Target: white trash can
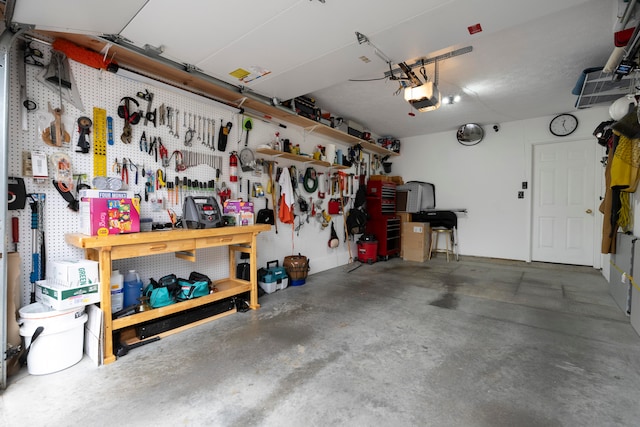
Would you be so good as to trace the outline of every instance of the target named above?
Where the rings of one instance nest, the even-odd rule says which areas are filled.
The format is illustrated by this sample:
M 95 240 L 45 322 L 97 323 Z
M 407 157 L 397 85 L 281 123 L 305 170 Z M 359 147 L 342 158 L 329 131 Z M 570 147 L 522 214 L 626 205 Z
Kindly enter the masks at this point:
M 72 366 L 81 360 L 83 356 L 84 325 L 88 317 L 84 310 L 84 306 L 67 310 L 57 311 L 41 303 L 33 303 L 19 309 L 20 334 L 25 340 L 25 348 L 29 348 L 27 359 L 27 367 L 30 375 L 41 375 L 56 372 Z M 44 328 L 31 346 L 32 338 L 39 326 Z

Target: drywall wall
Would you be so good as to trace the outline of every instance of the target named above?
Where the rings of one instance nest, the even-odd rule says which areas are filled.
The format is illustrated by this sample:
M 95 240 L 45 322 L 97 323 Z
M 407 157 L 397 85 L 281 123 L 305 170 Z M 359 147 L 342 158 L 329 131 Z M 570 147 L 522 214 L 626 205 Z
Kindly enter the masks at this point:
M 532 161 L 531 162 L 532 145 L 569 140 L 583 140 L 589 144 L 597 144 L 592 132 L 599 123 L 609 118 L 606 107 L 596 107 L 575 112 L 580 122 L 578 128 L 572 135 L 562 138 L 554 137 L 548 130 L 549 121 L 554 115 L 527 120 L 501 123 L 499 132 L 494 131 L 491 124 L 484 125 L 485 138 L 479 145 L 467 147 L 457 143 L 455 131 L 419 136 L 403 140 L 402 155 L 394 163 L 395 170 L 400 172 L 406 181 L 415 180 L 435 183 L 437 208 L 441 209 L 464 208 L 469 211 L 459 217 L 459 249 L 461 254 L 468 255 L 530 261 L 530 241 Z M 598 162 L 596 176 L 599 181 L 605 172 Z M 598 206 L 599 191 L 594 188 L 594 207 Z M 601 224 L 602 216 L 596 210 L 596 223 Z M 524 191 L 524 199 L 517 199 L 518 191 Z M 522 190 L 522 181 L 530 185 L 527 190 Z M 596 245 L 599 253 L 599 232 Z M 599 149 L 600 154 L 604 156 L 604 149 Z

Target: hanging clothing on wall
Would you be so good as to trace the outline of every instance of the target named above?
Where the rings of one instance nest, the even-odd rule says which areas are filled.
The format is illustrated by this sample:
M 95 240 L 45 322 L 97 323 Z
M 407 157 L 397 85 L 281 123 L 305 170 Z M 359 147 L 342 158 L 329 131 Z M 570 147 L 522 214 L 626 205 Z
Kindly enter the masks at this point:
M 640 175 L 640 126 L 636 107 L 621 119 L 612 125 L 612 129 L 614 137 L 612 147 L 609 152 L 605 174 L 606 190 L 605 197 L 600 207 L 600 211 L 604 214 L 603 227 L 603 236 L 601 248 L 601 253 L 616 253 L 616 233 L 619 227 L 626 231 L 630 231 L 633 226 L 632 210 L 628 194 L 636 191 Z
M 617 210 L 613 209 L 614 200 L 619 200 L 619 189 L 615 190 L 611 188 L 611 166 L 618 137 L 614 136 L 614 141 L 609 150 L 605 171 L 605 195 L 599 209 L 603 216 L 602 240 L 601 245 L 601 253 L 606 254 L 616 254 L 617 220 Z
M 292 224 L 294 221 L 293 205 L 295 201 L 294 193 L 291 181 L 291 177 L 288 168 L 283 168 L 278 181 L 280 188 L 280 197 L 278 215 L 280 221 L 286 224 Z

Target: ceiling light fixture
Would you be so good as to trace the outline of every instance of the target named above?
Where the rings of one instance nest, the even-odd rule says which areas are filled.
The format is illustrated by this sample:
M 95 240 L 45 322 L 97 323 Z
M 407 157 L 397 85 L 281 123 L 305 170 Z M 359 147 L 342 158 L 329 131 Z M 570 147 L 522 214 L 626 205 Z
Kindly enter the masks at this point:
M 435 110 L 439 108 L 441 104 L 441 96 L 436 85 L 432 82 L 426 82 L 426 83 L 416 87 L 407 87 L 404 91 L 404 99 L 420 112 L 426 112 Z
M 446 105 L 449 104 L 453 104 L 458 103 L 461 99 L 460 95 L 456 95 L 452 96 L 447 96 L 442 98 L 442 104 Z
M 427 81 L 428 78 L 423 65 L 420 71 L 425 81 L 424 85 L 411 69 L 404 63 L 399 64 L 400 67 L 407 75 L 412 83 L 412 87 L 405 88 L 404 93 L 404 99 L 420 112 L 426 112 L 435 110 L 439 108 L 441 104 L 441 95 L 437 87 L 438 75 L 438 63 L 436 60 L 435 65 L 435 70 L 434 81 Z

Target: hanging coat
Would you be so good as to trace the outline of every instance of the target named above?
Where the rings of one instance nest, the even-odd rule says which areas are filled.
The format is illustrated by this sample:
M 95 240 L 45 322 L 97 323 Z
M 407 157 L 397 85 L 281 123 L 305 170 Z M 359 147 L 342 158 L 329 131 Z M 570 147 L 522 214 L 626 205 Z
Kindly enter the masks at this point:
M 280 188 L 280 197 L 278 213 L 278 217 L 280 221 L 286 224 L 292 224 L 294 220 L 293 206 L 294 202 L 294 194 L 291 182 L 291 180 L 288 168 L 283 168 L 278 181 Z

